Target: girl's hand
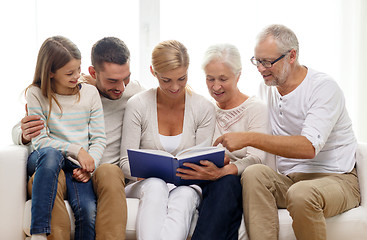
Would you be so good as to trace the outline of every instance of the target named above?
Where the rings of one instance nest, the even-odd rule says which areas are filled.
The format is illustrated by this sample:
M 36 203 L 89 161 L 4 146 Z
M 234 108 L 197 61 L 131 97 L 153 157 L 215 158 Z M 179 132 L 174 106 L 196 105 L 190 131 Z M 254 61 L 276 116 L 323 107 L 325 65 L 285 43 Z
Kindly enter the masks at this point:
M 95 169 L 94 159 L 82 148 L 81 148 L 78 154 L 78 161 L 80 164 L 82 169 L 90 173 L 94 171 Z
M 80 168 L 77 168 L 73 170 L 73 178 L 77 180 L 77 181 L 84 182 L 88 182 L 91 177 L 91 174 L 88 172 Z

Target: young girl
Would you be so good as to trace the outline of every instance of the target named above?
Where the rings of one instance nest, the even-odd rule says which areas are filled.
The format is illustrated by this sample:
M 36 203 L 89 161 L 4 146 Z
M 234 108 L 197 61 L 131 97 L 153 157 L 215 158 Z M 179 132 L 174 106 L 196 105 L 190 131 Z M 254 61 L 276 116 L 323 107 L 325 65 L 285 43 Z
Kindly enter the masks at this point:
M 94 86 L 78 83 L 80 71 L 81 58 L 80 51 L 69 39 L 59 36 L 46 39 L 39 51 L 33 83 L 27 88 L 26 93 L 27 106 L 29 115 L 39 115 L 44 122 L 46 127 L 42 129 L 40 135 L 32 139 L 34 150 L 29 157 L 27 166 L 28 176 L 33 176 L 32 201 L 31 239 L 46 239 L 46 235 L 50 234 L 51 213 L 56 193 L 59 173 L 65 173 L 68 200 L 73 210 L 75 219 L 75 240 L 94 239 L 95 235 L 94 226 L 96 210 L 96 199 L 90 179 L 101 158 L 106 144 L 103 113 L 101 102 L 98 91 Z

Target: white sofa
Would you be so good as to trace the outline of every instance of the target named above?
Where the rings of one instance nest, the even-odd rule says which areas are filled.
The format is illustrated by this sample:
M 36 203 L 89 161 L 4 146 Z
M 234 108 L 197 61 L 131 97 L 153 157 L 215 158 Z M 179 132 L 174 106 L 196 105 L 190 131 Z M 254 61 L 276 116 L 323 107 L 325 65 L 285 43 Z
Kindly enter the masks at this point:
M 26 201 L 26 162 L 28 154 L 28 148 L 14 145 L 1 148 L 0 153 L 0 239 L 13 240 L 25 239 L 27 234 L 29 237 L 30 217 L 30 209 L 31 201 Z M 357 168 L 361 191 L 361 206 L 331 218 L 327 219 L 328 240 L 344 240 L 348 239 L 359 240 L 367 240 L 367 143 L 360 143 L 357 155 Z M 286 209 L 280 209 L 279 212 L 280 225 L 279 240 L 296 240 L 291 226 L 292 220 Z M 136 215 L 139 203 L 138 199 L 131 199 L 127 199 L 128 207 L 127 239 L 135 239 L 135 231 Z M 239 238 L 244 240 L 248 239 L 242 222 L 239 232 Z M 193 224 L 195 226 L 195 219 Z

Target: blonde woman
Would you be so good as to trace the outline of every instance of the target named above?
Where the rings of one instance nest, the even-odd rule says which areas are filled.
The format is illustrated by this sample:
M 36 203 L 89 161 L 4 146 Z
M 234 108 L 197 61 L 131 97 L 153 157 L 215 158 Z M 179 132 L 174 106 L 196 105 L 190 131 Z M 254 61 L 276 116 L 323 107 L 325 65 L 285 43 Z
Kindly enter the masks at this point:
M 153 50 L 151 72 L 158 81 L 159 86 L 141 93 L 131 98 L 127 105 L 124 119 L 121 155 L 122 154 L 121 166 L 125 176 L 130 176 L 130 171 L 127 154 L 127 149 L 133 148 L 156 149 L 163 150 L 175 154 L 184 149 L 197 145 L 210 146 L 215 126 L 215 112 L 213 104 L 203 97 L 187 89 L 187 74 L 189 63 L 189 58 L 186 47 L 180 42 L 172 40 L 159 43 Z M 151 178 L 140 180 L 129 177 L 134 182 L 126 187 L 126 196 L 139 198 L 140 202 L 137 223 L 137 239 L 157 239 L 182 240 L 187 238 L 193 214 L 200 203 L 200 195 L 192 186 L 182 186 L 176 187 L 157 178 Z

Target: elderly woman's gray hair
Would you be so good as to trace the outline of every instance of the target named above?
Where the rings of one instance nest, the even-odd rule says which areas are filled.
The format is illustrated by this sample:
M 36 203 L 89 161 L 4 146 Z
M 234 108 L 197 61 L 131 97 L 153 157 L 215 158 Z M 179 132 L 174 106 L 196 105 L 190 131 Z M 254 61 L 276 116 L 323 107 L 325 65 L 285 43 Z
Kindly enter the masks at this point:
M 225 43 L 227 44 L 218 44 L 210 46 L 205 53 L 202 65 L 202 68 L 205 69 L 205 68 L 211 61 L 216 60 L 221 62 L 225 64 L 232 69 L 233 73 L 236 75 L 240 74 L 242 69 L 241 57 L 238 49 L 234 45 Z

